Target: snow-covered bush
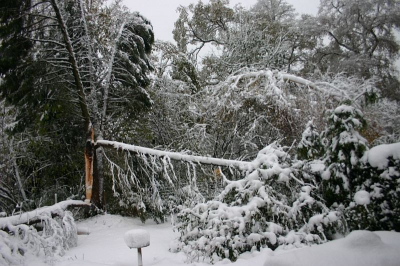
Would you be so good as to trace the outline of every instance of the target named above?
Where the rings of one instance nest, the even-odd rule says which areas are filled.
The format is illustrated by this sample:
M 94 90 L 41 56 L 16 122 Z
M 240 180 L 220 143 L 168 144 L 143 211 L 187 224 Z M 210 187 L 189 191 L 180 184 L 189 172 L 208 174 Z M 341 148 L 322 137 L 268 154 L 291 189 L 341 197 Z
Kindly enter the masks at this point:
M 305 163 L 306 167 L 302 171 L 303 176 L 314 178 L 319 189 L 320 197 L 331 210 L 336 210 L 342 213 L 346 223 L 347 231 L 363 229 L 374 230 L 400 230 L 400 203 L 398 199 L 400 195 L 400 167 L 399 162 L 400 156 L 399 152 L 400 148 L 399 144 L 381 145 L 368 150 L 367 140 L 358 132 L 367 128 L 362 112 L 352 106 L 345 104 L 330 112 L 327 128 L 322 134 L 325 144 L 325 154 L 319 159 Z M 304 140 L 304 135 L 310 139 L 311 131 L 309 125 L 303 135 L 303 139 L 300 143 L 298 151 L 312 153 L 314 145 Z M 312 135 L 318 140 L 318 134 Z M 309 171 L 313 168 L 319 171 Z M 302 148 L 308 144 L 308 148 Z
M 400 143 L 394 143 L 377 146 L 366 152 L 361 160 L 363 165 L 361 175 L 365 181 L 356 188 L 357 192 L 354 197 L 354 202 L 351 203 L 346 212 L 348 224 L 350 230 L 364 229 L 373 230 L 391 230 L 400 231 Z M 360 196 L 360 192 L 364 193 L 363 197 Z
M 235 261 L 241 253 L 267 246 L 273 248 L 282 245 L 288 245 L 301 246 L 326 241 L 326 232 L 338 230 L 342 226 L 340 212 L 330 211 L 315 195 L 315 187 L 312 180 L 304 181 L 298 171 L 303 167 L 301 162 L 294 164 L 289 154 L 276 144 L 271 144 L 259 152 L 257 158 L 252 162 L 253 170 L 248 173 L 244 179 L 236 181 L 229 181 L 225 189 L 215 200 L 199 204 L 192 208 L 183 209 L 178 215 L 176 226 L 180 233 L 180 238 L 174 249 L 184 251 L 187 255 L 189 260 L 202 260 L 213 262 L 226 257 Z
M 77 231 L 74 219 L 69 211 L 63 209 L 74 202 L 71 201 L 58 204 L 42 209 L 36 210 L 16 216 L 0 218 L 0 265 L 6 265 L 23 264 L 25 254 L 31 254 L 37 256 L 45 256 L 47 260 L 51 260 L 57 256 L 63 256 L 66 250 L 77 245 Z
M 321 139 L 320 135 L 316 130 L 316 129 L 312 120 L 307 123 L 307 124 L 306 128 L 302 135 L 302 138 L 299 143 L 297 147 L 297 154 L 299 159 L 308 160 L 316 159 L 321 157 L 323 154 L 324 150 L 324 146 Z
M 360 173 L 360 159 L 368 148 L 366 139 L 360 135 L 359 130 L 366 126 L 361 111 L 351 105 L 343 104 L 332 111 L 329 117 L 327 130 L 324 133 L 327 145 L 324 160 L 327 168 L 321 175 L 322 179 L 321 183 L 322 195 L 329 207 L 336 202 L 339 204 L 348 202 L 353 197 L 353 193 L 357 185 L 363 183 L 363 177 Z
M 329 240 L 337 233 L 345 234 L 358 229 L 379 230 L 400 230 L 400 168 L 400 144 L 382 145 L 368 150 L 368 142 L 358 131 L 365 128 L 366 124 L 361 111 L 351 105 L 343 104 L 329 112 L 327 129 L 319 134 L 310 121 L 297 148 L 297 159 L 291 158 L 290 154 L 276 144 L 272 144 L 260 151 L 257 157 L 251 164 L 245 177 L 237 181 L 230 181 L 225 178 L 226 186 L 220 195 L 213 200 L 183 210 L 179 213 L 176 226 L 180 234 L 179 240 L 173 248 L 176 251 L 184 251 L 190 261 L 202 259 L 211 263 L 224 258 L 235 260 L 241 253 L 267 246 L 273 248 L 283 245 L 292 245 L 296 246 L 316 244 Z

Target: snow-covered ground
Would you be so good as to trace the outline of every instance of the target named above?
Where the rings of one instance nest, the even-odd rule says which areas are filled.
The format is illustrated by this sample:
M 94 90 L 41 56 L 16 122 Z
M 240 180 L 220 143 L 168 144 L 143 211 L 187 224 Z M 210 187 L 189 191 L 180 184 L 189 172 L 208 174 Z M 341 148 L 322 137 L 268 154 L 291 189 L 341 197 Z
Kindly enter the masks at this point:
M 201 263 L 186 263 L 184 253 L 172 253 L 168 251 L 171 242 L 177 237 L 179 233 L 173 232 L 171 223 L 157 224 L 151 221 L 142 224 L 139 219 L 128 218 L 119 216 L 106 214 L 97 216 L 78 223 L 78 227 L 91 230 L 89 235 L 79 235 L 78 246 L 69 250 L 64 257 L 54 259 L 44 263 L 42 258 L 31 257 L 26 260 L 26 265 L 33 266 L 87 266 L 102 265 L 125 266 L 137 265 L 137 250 L 128 248 L 124 240 L 124 236 L 127 231 L 134 229 L 146 229 L 150 235 L 150 246 L 142 249 L 144 266 L 154 265 L 165 266 L 188 265 L 204 266 L 209 264 Z M 323 245 L 298 249 L 273 251 L 269 249 L 264 249 L 260 252 L 244 253 L 234 264 L 227 260 L 216 263 L 216 265 L 249 266 L 290 266 L 306 266 L 318 265 L 331 266 L 335 265 L 346 266 L 370 266 L 375 265 L 396 266 L 400 265 L 400 233 L 392 232 L 381 232 L 355 231 L 345 238 L 333 241 Z

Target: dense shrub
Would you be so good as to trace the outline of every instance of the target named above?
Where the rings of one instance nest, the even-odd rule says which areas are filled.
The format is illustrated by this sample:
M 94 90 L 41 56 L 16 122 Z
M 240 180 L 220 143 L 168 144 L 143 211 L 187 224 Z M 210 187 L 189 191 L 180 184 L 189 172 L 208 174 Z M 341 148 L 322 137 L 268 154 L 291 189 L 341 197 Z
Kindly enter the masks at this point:
M 311 180 L 303 180 L 300 174 L 300 170 L 304 166 L 302 162 L 294 163 L 290 156 L 283 148 L 276 144 L 271 144 L 259 152 L 258 156 L 252 163 L 254 170 L 250 171 L 243 180 L 229 181 L 225 189 L 215 200 L 182 210 L 178 216 L 177 228 L 181 234 L 179 241 L 174 248 L 185 252 L 190 260 L 197 260 L 201 259 L 212 262 L 225 257 L 235 261 L 241 253 L 267 246 L 271 248 L 275 248 L 280 245 L 293 245 L 298 246 L 324 242 L 327 238 L 326 232 L 335 232 L 340 230 L 343 226 L 339 212 L 329 210 L 316 194 L 316 187 Z
M 310 121 L 298 146 L 298 156 L 293 158 L 285 148 L 274 143 L 261 150 L 243 179 L 235 181 L 226 180 L 226 186 L 220 195 L 213 200 L 184 209 L 178 215 L 176 227 L 180 233 L 179 239 L 173 247 L 174 251 L 184 251 L 190 261 L 199 260 L 214 262 L 224 258 L 236 260 L 241 253 L 264 247 L 274 248 L 284 245 L 302 246 L 321 243 L 334 238 L 336 234 L 346 234 L 351 231 L 360 229 L 377 230 L 400 230 L 399 196 L 400 190 L 400 143 L 378 146 L 368 151 L 368 142 L 357 132 L 366 126 L 361 111 L 345 103 L 329 113 L 327 129 L 319 134 Z

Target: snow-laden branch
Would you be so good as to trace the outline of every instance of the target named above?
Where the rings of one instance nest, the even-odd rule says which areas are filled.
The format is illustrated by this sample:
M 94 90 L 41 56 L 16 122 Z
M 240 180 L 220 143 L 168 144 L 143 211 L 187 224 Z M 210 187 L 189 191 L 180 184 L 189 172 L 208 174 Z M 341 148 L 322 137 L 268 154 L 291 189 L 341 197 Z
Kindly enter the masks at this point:
M 341 84 L 337 84 L 340 80 L 340 76 L 332 81 L 330 82 L 312 81 L 295 75 L 282 72 L 269 70 L 270 69 L 256 71 L 252 71 L 251 69 L 244 68 L 229 76 L 224 83 L 223 81 L 222 87 L 226 87 L 229 89 L 240 89 L 241 94 L 240 95 L 242 98 L 243 89 L 249 90 L 251 92 L 260 93 L 264 95 L 274 96 L 280 100 L 280 105 L 287 104 L 287 99 L 290 98 L 282 88 L 280 81 L 297 83 L 301 87 L 308 87 L 326 96 L 332 97 L 338 101 L 348 99 L 354 102 L 358 101 L 367 92 L 373 92 L 373 86 L 370 79 L 366 81 L 354 79 L 347 79 Z M 353 82 L 355 88 L 359 88 L 355 94 L 352 91 L 349 87 Z M 346 87 L 341 87 L 340 85 L 344 85 Z
M 69 60 L 71 65 L 74 78 L 74 82 L 76 87 L 77 92 L 82 115 L 85 121 L 85 128 L 86 132 L 90 131 L 91 124 L 90 117 L 90 113 L 88 109 L 88 106 L 85 93 L 80 70 L 79 71 L 78 61 L 76 57 L 75 50 L 73 47 L 71 39 L 68 32 L 67 25 L 61 11 L 59 10 L 58 2 L 54 0 L 50 0 L 50 3 L 56 15 L 57 21 L 61 29 L 62 34 L 64 43 L 69 56 Z
M 293 75 L 289 74 L 287 74 L 281 73 L 283 80 L 288 81 L 289 81 L 300 84 L 313 88 L 317 88 L 316 84 L 310 81 L 300 77 Z
M 55 256 L 61 256 L 65 254 L 65 251 L 77 245 L 77 228 L 71 213 L 64 210 L 71 206 L 90 206 L 90 204 L 74 200 L 68 200 L 48 207 L 44 207 L 33 211 L 10 217 L 0 218 L 0 265 L 18 265 L 23 263 L 28 254 L 54 259 Z M 40 231 L 30 224 L 40 223 Z
M 90 206 L 90 204 L 82 201 L 76 200 L 66 200 L 68 201 L 63 201 L 51 206 L 49 206 L 33 210 L 34 211 L 26 212 L 21 214 L 8 217 L 0 218 L 0 229 L 4 229 L 10 226 L 14 226 L 22 224 L 31 224 L 41 219 L 41 217 L 46 215 L 51 214 L 51 216 L 61 216 L 68 207 L 75 206 L 84 206 L 82 207 Z
M 233 167 L 238 168 L 241 170 L 247 170 L 249 171 L 253 169 L 253 166 L 251 162 L 240 161 L 236 160 L 232 160 L 217 158 L 201 156 L 197 156 L 174 152 L 163 151 L 154 149 L 131 145 L 119 142 L 103 140 L 97 140 L 96 145 L 104 147 L 110 147 L 123 150 L 135 152 L 142 154 L 150 155 L 160 157 L 167 157 L 173 160 L 183 161 L 197 163 L 214 165 L 219 166 Z

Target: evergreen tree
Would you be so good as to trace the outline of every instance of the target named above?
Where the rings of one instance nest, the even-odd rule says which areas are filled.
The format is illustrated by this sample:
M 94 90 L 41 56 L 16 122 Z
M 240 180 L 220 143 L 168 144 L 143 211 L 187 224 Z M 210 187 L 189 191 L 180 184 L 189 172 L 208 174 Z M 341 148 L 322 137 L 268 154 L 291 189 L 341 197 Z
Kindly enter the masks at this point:
M 391 144 L 386 144 L 375 147 L 365 153 L 361 161 L 362 167 L 360 172 L 363 182 L 359 184 L 355 188 L 356 193 L 352 202 L 347 209 L 346 214 L 348 222 L 349 230 L 354 230 L 365 229 L 373 231 L 378 230 L 391 230 L 400 231 L 400 151 L 400 143 L 395 143 Z M 362 196 L 365 198 L 360 198 Z
M 312 120 L 307 123 L 305 131 L 302 134 L 302 138 L 299 143 L 297 147 L 297 154 L 299 159 L 304 160 L 311 160 L 320 158 L 323 155 L 324 151 L 324 146 L 321 139 L 320 135 L 316 130 L 315 126 Z
M 51 137 L 47 147 L 54 145 L 61 139 L 58 154 L 61 158 L 50 158 L 59 160 L 53 165 L 69 163 L 62 158 L 78 158 L 85 146 L 87 176 L 95 174 L 94 201 L 99 207 L 103 206 L 102 147 L 94 147 L 95 140 L 117 131 L 124 122 L 135 117 L 136 113 L 152 104 L 145 88 L 150 82 L 146 75 L 151 68 L 147 56 L 150 52 L 154 37 L 151 24 L 139 14 L 128 12 L 118 2 L 107 5 L 101 0 L 91 1 L 88 7 L 85 1 L 52 1 L 2 1 L 0 33 L 2 41 L 0 47 L 1 57 L 0 72 L 5 81 L 1 85 L 2 96 L 17 107 L 18 131 L 27 131 L 33 140 L 39 137 Z M 42 145 L 33 144 L 38 150 L 39 154 L 45 154 Z M 36 171 L 27 166 L 27 176 Z M 87 188 L 93 187 L 88 179 Z M 15 47 L 22 49 L 17 54 Z M 44 178 L 52 178 L 50 176 L 40 175 Z M 77 170 L 68 169 L 70 173 Z M 58 170 L 64 168 L 57 165 Z
M 362 175 L 360 175 L 360 159 L 368 148 L 367 140 L 362 137 L 358 131 L 366 126 L 365 121 L 362 116 L 361 111 L 347 104 L 343 104 L 331 112 L 328 121 L 328 128 L 324 133 L 327 140 L 327 152 L 324 158 L 327 168 L 322 175 L 322 193 L 327 205 L 330 206 L 335 203 L 347 203 L 353 198 L 356 186 L 361 184 L 364 180 Z
M 258 153 L 257 158 L 251 163 L 254 167 L 243 179 L 235 181 L 224 180 L 228 184 L 218 197 L 205 203 L 200 203 L 193 207 L 184 209 L 178 214 L 177 227 L 180 232 L 180 237 L 175 249 L 185 251 L 190 261 L 202 259 L 213 262 L 226 258 L 235 261 L 241 253 L 257 250 L 267 246 L 273 249 L 278 246 L 291 245 L 299 246 L 325 242 L 331 234 L 342 230 L 343 226 L 339 212 L 329 210 L 319 198 L 318 191 L 312 184 L 312 180 L 304 180 L 299 176 L 302 163 L 291 159 L 285 149 L 274 143 L 266 147 Z

